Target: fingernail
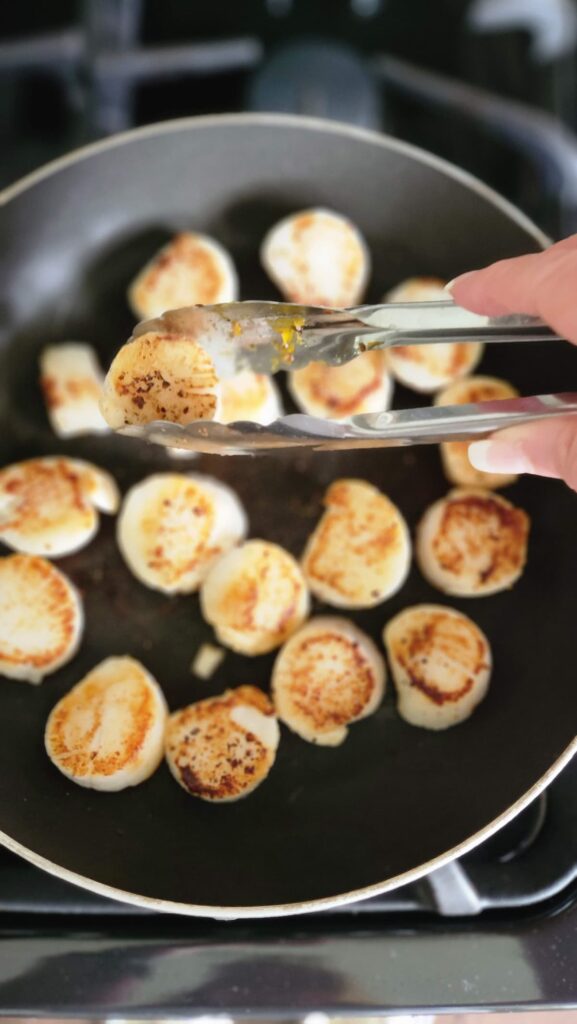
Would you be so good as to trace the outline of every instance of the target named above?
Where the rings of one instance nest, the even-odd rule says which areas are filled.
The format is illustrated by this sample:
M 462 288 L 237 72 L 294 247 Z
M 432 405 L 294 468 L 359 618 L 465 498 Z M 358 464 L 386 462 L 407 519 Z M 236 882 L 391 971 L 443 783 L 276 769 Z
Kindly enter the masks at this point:
M 476 271 L 471 271 L 458 276 L 452 279 L 444 285 L 444 290 L 451 294 L 455 285 L 462 282 L 467 278 L 473 275 Z
M 476 469 L 487 472 L 519 474 L 532 472 L 533 467 L 522 445 L 518 443 L 495 439 L 473 442 L 469 447 L 468 452 L 470 462 Z

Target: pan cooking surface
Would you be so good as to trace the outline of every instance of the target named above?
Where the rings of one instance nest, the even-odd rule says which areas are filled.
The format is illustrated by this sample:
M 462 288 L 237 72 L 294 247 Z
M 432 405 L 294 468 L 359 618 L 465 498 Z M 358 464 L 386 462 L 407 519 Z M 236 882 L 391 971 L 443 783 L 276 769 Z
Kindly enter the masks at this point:
M 444 853 L 489 824 L 543 775 L 575 737 L 577 718 L 575 678 L 575 591 L 577 576 L 577 498 L 560 483 L 525 478 L 504 494 L 529 512 L 533 523 L 527 571 L 512 591 L 486 599 L 447 600 L 427 584 L 414 566 L 401 593 L 374 610 L 350 614 L 380 644 L 382 625 L 400 609 L 417 602 L 449 603 L 474 618 L 491 641 L 495 665 L 489 694 L 470 720 L 441 734 L 410 727 L 396 713 L 392 682 L 377 714 L 353 727 L 339 749 L 314 748 L 283 728 L 277 761 L 267 781 L 246 800 L 219 808 L 191 798 L 175 784 L 164 764 L 147 783 L 117 794 L 97 794 L 71 784 L 50 765 L 43 748 L 43 727 L 50 709 L 67 690 L 104 656 L 127 653 L 142 660 L 160 682 L 171 709 L 246 682 L 267 688 L 274 655 L 250 659 L 230 654 L 209 682 L 195 680 L 189 666 L 200 644 L 213 638 L 200 616 L 197 596 L 170 598 L 145 588 L 132 577 L 115 546 L 114 521 L 103 515 L 97 538 L 81 552 L 56 562 L 82 590 L 86 612 L 86 636 L 77 657 L 38 688 L 0 679 L 0 829 L 37 854 L 85 877 L 144 897 L 209 906 L 247 907 L 318 900 L 381 883 Z M 369 302 L 405 276 L 422 273 L 449 276 L 486 260 L 537 247 L 527 235 L 479 196 L 401 153 L 349 139 L 346 133 L 277 127 L 263 150 L 261 125 L 239 130 L 223 124 L 138 139 L 67 167 L 16 198 L 3 212 L 2 288 L 7 318 L 0 453 L 2 463 L 58 451 L 91 460 L 113 472 L 123 491 L 149 473 L 164 470 L 210 473 L 234 487 L 249 513 L 250 535 L 274 540 L 298 555 L 320 514 L 324 488 L 337 476 L 359 476 L 381 487 L 404 512 L 412 531 L 425 507 L 448 490 L 436 449 L 242 458 L 174 460 L 160 450 L 129 439 L 104 437 L 57 441 L 48 426 L 37 382 L 37 356 L 45 343 L 80 339 L 96 344 L 104 365 L 133 327 L 124 292 L 132 276 L 176 227 L 191 227 L 212 233 L 231 250 L 238 267 L 243 298 L 277 298 L 258 265 L 258 247 L 265 230 L 280 216 L 305 205 L 323 203 L 351 216 L 368 238 L 374 263 Z M 577 376 L 577 353 L 567 345 L 495 346 L 485 356 L 480 371 L 510 379 L 524 394 L 567 389 Z M 406 407 L 421 400 L 398 386 L 393 404 Z M 352 187 L 364 170 L 367 189 Z

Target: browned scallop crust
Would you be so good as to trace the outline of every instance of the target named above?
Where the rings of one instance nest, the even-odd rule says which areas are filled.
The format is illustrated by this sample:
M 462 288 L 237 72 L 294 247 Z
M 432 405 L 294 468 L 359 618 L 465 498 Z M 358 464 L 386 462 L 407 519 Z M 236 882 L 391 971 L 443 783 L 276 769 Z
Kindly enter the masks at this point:
M 70 342 L 55 346 L 49 346 L 43 351 L 40 361 L 40 384 L 47 408 L 53 416 L 53 426 L 60 427 L 59 414 L 77 406 L 98 407 L 102 385 L 101 374 L 96 355 L 91 346 L 81 343 Z
M 0 521 L 0 535 L 16 532 L 33 540 L 35 534 L 42 533 L 49 527 L 53 529 L 67 528 L 72 532 L 77 530 L 90 532 L 94 527 L 96 514 L 86 495 L 86 482 L 82 473 L 67 458 L 46 460 L 33 459 L 7 467 L 0 471 L 0 490 L 13 499 Z
M 434 704 L 439 706 L 460 701 L 473 688 L 476 676 L 490 667 L 487 658 L 487 645 L 484 636 L 472 622 L 463 616 L 457 616 L 441 608 L 424 613 L 420 622 L 407 629 L 395 640 L 388 639 L 389 657 L 398 663 L 407 675 L 410 686 L 420 691 Z M 433 658 L 439 655 L 452 665 L 454 677 L 451 685 L 443 686 L 431 678 L 430 665 Z
M 298 653 L 291 658 L 289 684 L 291 701 L 299 712 L 309 718 L 315 730 L 325 731 L 353 720 L 361 713 L 374 689 L 374 674 L 370 666 L 357 647 L 353 647 L 344 637 L 328 630 L 301 641 Z M 329 680 L 329 694 L 320 691 L 316 683 L 315 663 L 323 662 L 328 655 L 340 664 L 340 671 Z
M 228 257 L 218 252 L 215 244 L 204 236 L 182 231 L 174 237 L 151 261 L 140 273 L 129 289 L 129 300 L 137 315 L 143 318 L 156 315 L 166 309 L 197 304 L 211 304 L 222 301 L 227 301 L 234 296 L 229 294 L 231 270 L 228 266 Z
M 399 714 L 411 725 L 434 730 L 444 730 L 466 720 L 486 695 L 490 683 L 492 660 L 489 642 L 477 625 L 470 619 L 455 609 L 437 605 L 418 605 L 406 609 L 394 617 L 384 628 L 384 640 L 397 693 Z
M 215 627 L 217 636 L 225 645 L 246 654 L 266 653 L 283 643 L 301 624 L 308 613 L 309 603 L 307 586 L 299 565 L 289 553 L 279 546 L 267 541 L 252 539 L 229 553 L 217 562 L 205 580 L 201 592 L 201 605 L 204 617 Z
M 273 671 L 272 684 L 275 706 L 280 719 L 305 739 L 327 745 L 337 745 L 346 737 L 348 725 L 372 713 L 380 702 L 384 690 L 385 668 L 379 653 L 370 640 L 350 620 L 330 617 L 319 617 L 306 624 L 284 646 L 277 658 Z
M 59 771 L 81 786 L 107 791 L 115 791 L 138 784 L 150 776 L 162 760 L 167 710 L 163 695 L 156 681 L 140 663 L 130 656 L 107 658 L 96 666 L 54 706 L 46 724 L 45 743 L 47 754 Z
M 216 372 L 211 359 L 194 338 L 175 333 L 150 332 L 142 334 L 125 344 L 116 355 L 106 376 L 101 404 L 102 413 L 110 426 L 116 429 L 122 426 L 144 424 L 162 420 L 185 424 L 202 419 L 214 419 L 218 405 Z
M 15 554 L 0 559 L 0 672 L 10 677 L 37 682 L 71 658 L 77 648 L 82 632 L 83 616 L 80 598 L 68 579 L 49 562 L 42 558 L 23 554 Z
M 460 376 L 473 365 L 474 348 L 470 343 L 454 342 L 447 357 L 445 349 L 439 358 L 435 359 L 435 346 L 423 346 L 417 345 L 395 346 L 392 358 L 395 362 L 402 361 L 418 365 L 426 366 L 430 373 L 437 375 L 441 378 L 451 379 Z
M 377 411 L 380 407 L 385 408 L 385 401 L 381 402 L 384 392 L 388 391 L 386 361 L 386 355 L 382 352 L 367 352 L 353 360 L 345 366 L 333 367 L 321 362 L 314 362 L 303 368 L 292 373 L 290 383 L 290 389 L 298 404 L 313 415 L 322 415 L 332 419 L 343 419 L 365 411 Z M 372 399 L 376 408 L 368 410 Z
M 27 553 L 57 557 L 81 547 L 91 539 L 98 526 L 97 508 L 109 512 L 116 511 L 119 498 L 114 480 L 106 473 L 90 463 L 64 457 L 41 457 L 13 464 L 0 470 L 0 539 L 14 549 Z
M 379 603 L 398 589 L 406 577 L 410 559 L 410 542 L 407 527 L 398 509 L 387 497 L 365 481 L 349 479 L 335 481 L 329 488 L 324 499 L 326 511 L 308 542 L 303 558 L 303 570 L 313 593 L 320 599 L 341 607 L 370 607 Z
M 241 686 L 222 695 L 192 704 L 170 716 L 166 737 L 166 757 L 171 772 L 182 787 L 192 795 L 211 801 L 231 801 L 246 795 L 265 779 L 274 763 L 278 738 L 278 730 L 272 704 L 262 691 L 252 686 Z M 252 709 L 271 721 L 272 741 L 267 742 L 248 727 L 238 713 Z
M 85 400 L 92 400 L 97 403 L 100 397 L 101 389 L 97 381 L 88 377 L 72 379 L 59 379 L 56 375 L 44 374 L 40 378 L 40 384 L 47 407 L 52 410 L 56 410 L 62 407 L 66 407 L 72 402 L 79 402 Z
M 511 586 L 522 572 L 526 561 L 530 520 L 526 513 L 501 497 L 490 492 L 479 490 L 453 491 L 444 501 L 435 504 L 424 516 L 418 532 L 417 554 L 422 571 L 432 583 L 449 593 L 460 593 L 464 596 L 491 592 Z
M 321 208 L 302 211 L 286 218 L 272 228 L 263 243 L 262 258 L 265 269 L 286 299 L 292 302 L 326 306 L 349 306 L 359 301 L 365 286 L 370 260 L 368 250 L 361 236 L 352 223 L 342 216 Z M 326 279 L 326 251 L 332 252 L 332 274 Z

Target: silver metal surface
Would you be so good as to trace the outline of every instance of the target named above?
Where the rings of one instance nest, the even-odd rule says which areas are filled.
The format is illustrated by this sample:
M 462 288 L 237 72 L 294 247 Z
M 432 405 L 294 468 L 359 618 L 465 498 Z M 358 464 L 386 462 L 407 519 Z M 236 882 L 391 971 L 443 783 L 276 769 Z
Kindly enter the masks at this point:
M 345 424 L 319 419 L 303 414 L 287 415 L 266 426 L 250 422 L 239 422 L 225 425 L 211 421 L 198 421 L 185 426 L 159 421 L 147 425 L 126 427 L 118 432 L 164 446 L 225 455 L 249 454 L 256 455 L 302 447 L 319 450 L 395 447 L 433 443 L 450 440 L 470 440 L 485 437 L 502 428 L 557 416 L 577 413 L 577 393 L 563 393 L 453 406 L 437 406 L 360 415 Z
M 165 312 L 160 318 L 139 324 L 134 333 L 135 337 L 155 329 L 202 339 L 202 346 L 212 357 L 219 377 L 228 377 L 246 368 L 269 375 L 281 369 L 300 369 L 315 360 L 332 365 L 342 365 L 365 351 L 409 344 L 432 344 L 450 341 L 471 342 L 520 342 L 558 339 L 557 335 L 539 319 L 523 315 L 493 318 L 466 311 L 451 301 L 419 302 L 356 306 L 349 309 L 336 309 L 275 302 L 246 301 L 209 306 L 195 306 Z

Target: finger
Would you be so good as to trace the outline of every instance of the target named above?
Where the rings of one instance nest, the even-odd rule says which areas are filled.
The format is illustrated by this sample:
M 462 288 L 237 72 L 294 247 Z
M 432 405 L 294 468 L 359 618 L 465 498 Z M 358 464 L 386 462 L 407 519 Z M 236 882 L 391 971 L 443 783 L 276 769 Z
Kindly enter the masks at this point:
M 548 477 L 562 479 L 573 489 L 577 491 L 577 416 L 566 416 L 538 423 L 517 426 L 502 431 L 487 440 L 472 443 L 469 447 L 469 458 L 474 467 L 485 472 L 515 474 L 530 473 Z
M 558 333 L 572 341 L 577 342 L 577 304 L 575 297 L 577 290 L 577 237 L 573 236 L 542 253 L 532 254 L 499 262 L 479 271 L 474 271 L 457 278 L 447 287 L 457 303 L 478 312 L 493 316 L 516 312 L 539 316 L 552 326 Z

